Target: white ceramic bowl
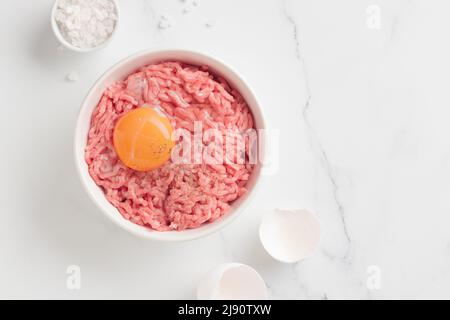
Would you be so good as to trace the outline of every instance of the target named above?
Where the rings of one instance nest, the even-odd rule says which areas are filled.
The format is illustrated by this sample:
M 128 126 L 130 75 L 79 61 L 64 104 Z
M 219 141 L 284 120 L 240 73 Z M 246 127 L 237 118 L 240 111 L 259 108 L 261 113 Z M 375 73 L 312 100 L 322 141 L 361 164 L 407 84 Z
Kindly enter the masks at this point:
M 62 34 L 54 17 L 57 9 L 58 4 L 58 0 L 56 0 L 53 6 L 51 13 L 51 24 L 53 32 L 58 40 L 63 46 L 72 51 L 82 53 L 86 53 L 96 51 L 101 49 L 105 47 L 109 44 L 116 33 L 119 26 L 120 14 L 119 6 L 115 0 L 110 0 L 114 3 L 116 10 L 117 20 L 113 31 L 107 40 L 100 45 L 95 47 L 89 48 L 84 48 L 76 47 L 66 40 Z
M 158 51 L 148 51 L 135 54 L 117 63 L 104 74 L 94 85 L 90 90 L 82 105 L 77 122 L 74 142 L 75 162 L 83 185 L 87 193 L 102 212 L 119 226 L 131 233 L 149 239 L 164 241 L 180 241 L 189 240 L 205 236 L 221 229 L 236 218 L 250 200 L 260 179 L 262 166 L 264 162 L 264 152 L 263 139 L 259 136 L 259 150 L 258 161 L 247 185 L 249 191 L 233 203 L 229 212 L 219 219 L 211 223 L 205 224 L 195 229 L 180 231 L 159 232 L 135 224 L 123 218 L 117 209 L 108 202 L 103 192 L 95 183 L 89 174 L 87 165 L 84 158 L 88 132 L 90 125 L 91 115 L 106 87 L 122 79 L 142 66 L 167 60 L 175 60 L 197 65 L 208 65 L 211 71 L 225 78 L 231 86 L 237 89 L 247 102 L 253 114 L 256 129 L 265 129 L 265 122 L 261 108 L 253 92 L 239 74 L 224 63 L 205 54 L 184 50 L 162 50 Z

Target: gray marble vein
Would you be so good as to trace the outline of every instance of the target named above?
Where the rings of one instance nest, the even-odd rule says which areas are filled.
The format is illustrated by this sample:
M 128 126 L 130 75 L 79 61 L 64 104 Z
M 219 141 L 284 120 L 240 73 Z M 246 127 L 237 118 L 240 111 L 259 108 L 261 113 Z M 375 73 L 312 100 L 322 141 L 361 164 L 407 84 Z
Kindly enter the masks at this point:
M 287 1 L 283 1 L 284 14 L 292 29 L 292 35 L 295 42 L 296 56 L 301 68 L 304 79 L 306 95 L 306 100 L 302 108 L 301 115 L 306 127 L 310 140 L 311 145 L 313 149 L 318 151 L 317 156 L 320 160 L 331 185 L 334 200 L 342 225 L 343 231 L 348 243 L 350 244 L 351 240 L 347 226 L 344 207 L 338 193 L 339 189 L 337 181 L 333 173 L 332 165 L 315 129 L 312 125 L 309 118 L 312 99 L 312 95 L 308 73 L 308 70 L 304 56 L 302 54 L 298 24 L 290 13 L 287 7 Z M 348 250 L 346 256 L 350 253 Z

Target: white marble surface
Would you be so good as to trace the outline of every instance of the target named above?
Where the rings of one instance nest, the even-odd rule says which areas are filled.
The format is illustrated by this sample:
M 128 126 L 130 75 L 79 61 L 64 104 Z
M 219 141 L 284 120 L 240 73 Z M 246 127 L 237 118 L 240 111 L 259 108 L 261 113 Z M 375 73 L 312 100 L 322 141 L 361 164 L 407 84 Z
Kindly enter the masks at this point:
M 263 274 L 273 298 L 312 299 L 450 298 L 450 89 L 450 44 L 448 40 L 450 2 L 446 0 L 289 0 L 204 0 L 188 14 L 183 14 L 183 2 L 178 0 L 118 0 L 121 7 L 121 27 L 114 41 L 103 51 L 85 55 L 60 52 L 48 24 L 52 0 L 6 0 L 0 13 L 1 58 L 0 63 L 0 143 L 2 171 L 0 189 L 0 298 L 149 298 L 194 298 L 197 281 L 210 269 L 220 263 L 234 261 L 249 264 Z M 105 69 L 121 58 L 141 49 L 163 46 L 203 50 L 222 58 L 241 72 L 258 94 L 272 129 L 281 129 L 280 168 L 276 175 L 266 177 L 254 201 L 236 221 L 222 232 L 203 239 L 181 244 L 152 243 L 126 234 L 101 215 L 83 192 L 75 172 L 72 157 L 72 136 L 78 108 L 87 90 Z M 320 248 L 313 257 L 295 265 L 284 265 L 273 260 L 264 252 L 257 237 L 257 228 L 263 213 L 276 208 L 308 208 L 316 212 L 322 222 L 323 236 Z M 66 269 L 70 264 L 81 267 L 81 290 L 68 290 Z M 374 4 L 380 7 L 381 23 L 379 30 L 367 27 L 367 7 Z M 368 267 L 376 265 L 382 278 L 378 289 L 367 286 Z M 160 14 L 171 15 L 176 25 L 166 30 L 157 29 Z M 73 70 L 79 74 L 78 82 L 67 82 L 64 77 Z M 211 29 L 204 25 L 209 21 L 217 22 Z

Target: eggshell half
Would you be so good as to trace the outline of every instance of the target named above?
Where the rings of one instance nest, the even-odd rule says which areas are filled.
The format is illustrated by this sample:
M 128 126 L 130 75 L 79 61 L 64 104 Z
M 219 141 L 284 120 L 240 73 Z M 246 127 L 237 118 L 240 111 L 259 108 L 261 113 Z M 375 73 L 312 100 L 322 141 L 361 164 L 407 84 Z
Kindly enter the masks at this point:
M 262 278 L 254 269 L 247 265 L 238 263 L 226 263 L 228 264 L 223 264 L 210 271 L 201 281 L 197 289 L 197 298 L 200 300 L 263 300 L 268 298 L 267 289 L 264 281 Z
M 312 213 L 306 210 L 281 210 L 277 209 L 264 217 L 260 226 L 259 233 L 261 242 L 266 251 L 275 259 L 287 263 L 292 263 L 300 261 L 310 256 L 315 251 L 319 244 L 320 240 L 320 224 L 316 216 Z

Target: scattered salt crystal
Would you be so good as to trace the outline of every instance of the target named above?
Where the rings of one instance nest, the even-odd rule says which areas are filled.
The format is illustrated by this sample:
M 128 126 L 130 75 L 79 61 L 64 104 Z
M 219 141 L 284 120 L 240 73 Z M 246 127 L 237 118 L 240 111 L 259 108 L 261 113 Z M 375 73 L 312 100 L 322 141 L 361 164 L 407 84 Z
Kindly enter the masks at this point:
M 193 9 L 191 5 L 188 5 L 184 7 L 182 12 L 184 13 L 188 13 L 192 11 L 192 9 Z
M 205 25 L 210 28 L 214 27 L 216 25 L 216 21 L 212 20 L 210 20 L 206 22 Z
M 58 0 L 56 11 L 54 17 L 62 36 L 72 45 L 81 48 L 94 48 L 104 43 L 112 34 L 115 28 L 118 19 L 117 14 L 117 8 L 112 0 Z
M 190 12 L 193 11 L 194 7 L 198 7 L 199 3 L 199 0 L 179 0 L 184 3 L 184 8 L 183 6 L 182 12 L 185 13 L 185 14 Z
M 77 72 L 75 71 L 71 71 L 71 72 L 67 74 L 66 79 L 71 82 L 75 82 L 77 81 L 79 77 Z
M 173 19 L 170 17 L 166 15 L 161 15 L 160 18 L 158 25 L 159 28 L 161 29 L 165 29 L 169 28 L 173 26 Z
M 65 49 L 63 45 L 59 45 L 58 47 L 57 45 L 56 51 L 59 53 L 64 52 Z
M 159 29 L 167 29 L 171 27 L 171 24 L 167 21 L 162 21 L 164 20 L 160 21 L 158 25 Z

